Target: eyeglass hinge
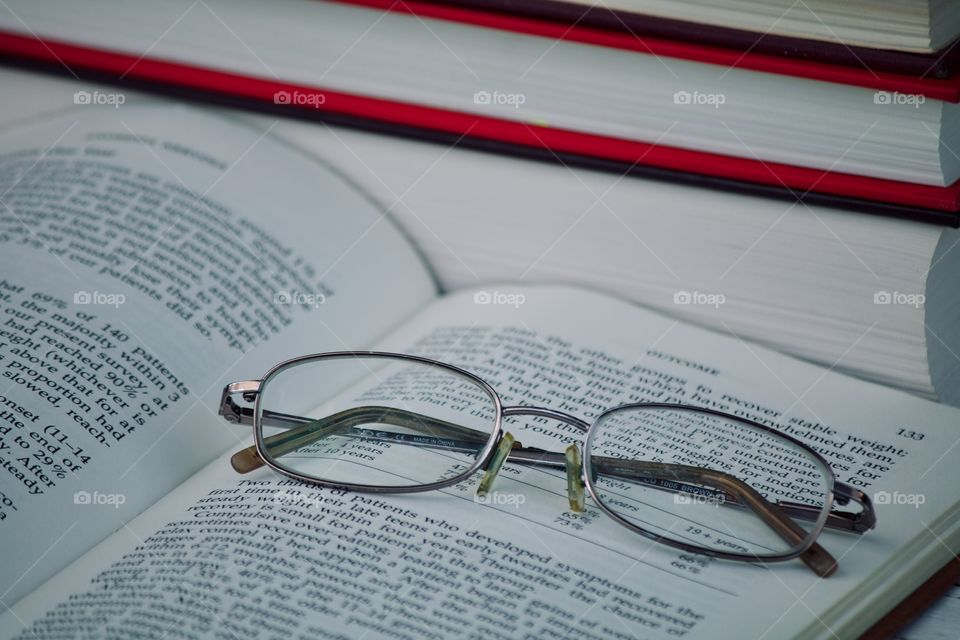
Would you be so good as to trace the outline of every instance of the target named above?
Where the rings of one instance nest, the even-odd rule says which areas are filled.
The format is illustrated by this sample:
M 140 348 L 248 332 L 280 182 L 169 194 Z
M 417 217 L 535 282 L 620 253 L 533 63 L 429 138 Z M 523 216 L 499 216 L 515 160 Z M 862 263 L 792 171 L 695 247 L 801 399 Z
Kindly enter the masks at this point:
M 835 514 L 845 519 L 849 524 L 849 529 L 860 534 L 875 528 L 877 520 L 871 499 L 866 493 L 860 490 L 838 482 L 834 486 L 836 502 L 841 505 L 847 505 L 852 501 L 858 503 L 860 507 L 860 512 Z
M 228 423 L 253 425 L 253 409 L 249 407 L 241 407 L 232 397 L 239 393 L 243 401 L 250 403 L 254 402 L 258 395 L 261 381 L 257 380 L 236 382 L 226 385 L 222 392 L 219 413 Z

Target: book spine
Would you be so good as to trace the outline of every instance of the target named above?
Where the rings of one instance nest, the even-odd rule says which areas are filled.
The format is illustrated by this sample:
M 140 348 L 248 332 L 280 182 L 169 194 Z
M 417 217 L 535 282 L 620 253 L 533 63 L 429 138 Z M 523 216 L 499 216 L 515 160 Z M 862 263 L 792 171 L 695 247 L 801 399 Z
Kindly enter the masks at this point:
M 901 212 L 906 217 L 956 225 L 956 214 L 960 209 L 960 181 L 945 188 L 853 175 L 679 148 L 562 129 L 391 100 L 309 87 L 151 58 L 69 44 L 0 30 L 0 60 L 15 64 L 26 61 L 41 64 L 45 69 L 138 88 L 183 94 L 193 93 L 221 97 L 223 102 L 259 102 L 280 113 L 329 121 L 331 117 L 352 119 L 449 137 L 456 143 L 464 139 L 548 155 L 558 160 L 564 157 L 594 159 L 638 174 L 637 167 L 649 167 L 655 177 L 657 171 L 692 177 L 708 187 L 718 181 L 727 185 L 759 185 L 797 199 L 807 199 L 811 192 L 860 209 L 863 202 L 879 204 L 881 210 Z M 298 93 L 316 96 L 316 100 L 294 101 L 289 98 Z
M 431 3 L 413 0 L 398 2 L 391 0 L 332 0 L 336 2 L 385 11 L 413 15 L 423 19 L 438 19 L 533 36 L 632 51 L 638 54 L 674 58 L 704 63 L 861 87 L 883 91 L 923 96 L 947 102 L 960 103 L 960 74 L 947 78 L 909 76 L 866 68 L 823 63 L 818 61 L 795 59 L 752 51 L 744 52 L 732 49 L 585 26 L 579 24 L 569 25 L 517 15 L 479 10 L 456 5 Z
M 637 13 L 600 6 L 591 6 L 555 0 L 426 0 L 431 3 L 449 5 L 558 23 L 566 27 L 581 26 L 631 34 L 639 39 L 648 37 L 701 44 L 746 53 L 753 52 L 795 59 L 890 73 L 917 78 L 949 78 L 960 68 L 960 48 L 952 44 L 930 53 L 868 47 L 823 40 L 773 34 Z

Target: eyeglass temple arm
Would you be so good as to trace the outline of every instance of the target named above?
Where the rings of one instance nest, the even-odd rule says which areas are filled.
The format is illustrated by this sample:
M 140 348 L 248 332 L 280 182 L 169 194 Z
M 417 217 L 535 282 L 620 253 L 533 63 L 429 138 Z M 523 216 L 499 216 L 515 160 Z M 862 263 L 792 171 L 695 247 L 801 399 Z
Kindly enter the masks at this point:
M 788 544 L 792 547 L 799 546 L 809 535 L 775 504 L 768 501 L 748 484 L 725 472 L 679 464 L 671 464 L 606 458 L 596 462 L 595 467 L 598 472 L 616 476 L 631 475 L 668 481 L 693 482 L 717 487 L 726 495 L 732 494 L 740 504 L 745 505 L 758 516 Z M 820 577 L 828 577 L 836 571 L 837 562 L 822 546 L 814 542 L 799 558 Z
M 628 460 L 593 456 L 594 467 L 603 474 L 628 480 L 644 482 L 654 488 L 675 493 L 702 494 L 697 485 L 687 484 L 673 471 L 685 468 L 698 472 L 722 473 L 706 469 L 670 463 L 635 462 Z M 860 512 L 831 511 L 825 524 L 828 528 L 861 534 L 875 527 L 876 517 L 871 500 L 865 493 L 846 484 L 834 482 L 835 503 L 843 507 L 853 500 L 861 506 Z M 514 447 L 507 462 L 545 465 L 562 469 L 565 462 L 564 454 L 544 451 L 534 448 Z M 788 516 L 815 522 L 820 516 L 822 509 L 810 505 L 787 501 L 778 501 L 775 505 Z M 720 491 L 724 506 L 748 507 L 735 492 Z M 662 472 L 649 467 L 642 469 L 631 467 L 635 465 L 661 465 Z M 686 478 L 703 485 L 709 482 L 708 477 Z M 748 487 L 745 483 L 734 476 L 726 475 L 735 483 Z
M 360 424 L 386 423 L 432 434 L 427 437 L 407 439 L 407 444 L 455 449 L 476 450 L 486 442 L 486 437 L 477 431 L 424 415 L 390 407 L 357 407 L 319 420 L 264 410 L 261 416 L 266 425 L 287 428 L 287 432 L 265 438 L 263 443 L 273 448 L 276 455 L 282 455 L 333 434 L 347 431 Z M 807 536 L 788 516 L 814 520 L 819 517 L 820 509 L 804 504 L 788 502 L 770 503 L 751 487 L 734 476 L 718 471 L 683 465 L 603 458 L 594 458 L 603 473 L 641 481 L 650 479 L 669 482 L 688 481 L 713 484 L 720 487 L 729 503 L 751 508 L 786 539 L 799 537 L 793 544 Z M 861 512 L 855 513 L 833 511 L 828 518 L 825 526 L 860 533 L 875 527 L 876 519 L 869 497 L 863 492 L 841 483 L 835 483 L 834 491 L 837 504 L 845 505 L 852 499 L 862 506 Z M 236 404 L 231 395 L 242 392 L 246 401 L 255 399 L 254 385 L 259 388 L 259 381 L 227 385 L 223 393 L 220 412 L 228 421 L 253 425 L 253 409 Z M 564 455 L 531 448 L 526 450 L 517 442 L 507 458 L 510 462 L 545 464 L 562 468 L 566 463 Z M 230 459 L 233 466 L 239 473 L 246 473 L 263 466 L 264 462 L 253 445 L 237 453 Z M 435 430 L 455 434 L 466 442 L 432 435 Z M 814 560 L 822 571 L 827 569 L 822 557 Z M 662 489 L 678 490 L 660 485 Z
M 439 428 L 452 432 L 466 439 L 486 443 L 488 436 L 472 429 L 406 410 L 388 407 L 367 406 L 350 409 L 334 415 L 349 416 L 356 412 L 381 414 L 390 419 L 389 424 L 413 428 L 420 427 L 424 429 Z M 243 399 L 249 403 L 254 402 L 259 391 L 259 380 L 228 384 L 223 390 L 219 413 L 227 422 L 238 424 L 254 426 L 254 408 L 250 406 L 240 406 L 232 396 L 243 393 Z M 261 416 L 266 426 L 270 426 L 294 430 L 299 428 L 305 430 L 317 420 L 273 411 L 264 410 Z
M 724 496 L 731 496 L 736 503 L 750 508 L 782 538 L 793 547 L 800 544 L 807 534 L 775 504 L 769 502 L 753 489 L 738 479 L 725 473 L 683 465 L 651 463 L 609 458 L 595 458 L 598 471 L 606 475 L 646 481 L 655 480 L 707 483 L 719 487 Z M 273 456 L 280 456 L 309 445 L 331 435 L 349 433 L 359 424 L 384 423 L 416 429 L 461 428 L 439 420 L 430 420 L 430 427 L 424 423 L 423 416 L 387 407 L 358 407 L 319 419 L 309 419 L 283 414 L 263 412 L 262 419 L 277 424 L 300 423 L 286 432 L 265 438 Z M 514 449 L 512 436 L 506 434 L 498 450 L 499 456 L 484 475 L 477 496 L 484 497 L 504 459 L 527 464 L 545 464 L 551 466 L 566 466 L 565 455 L 518 447 Z M 356 434 L 361 437 L 387 441 L 400 436 L 406 444 L 451 449 L 479 450 L 483 445 L 483 440 L 462 441 L 432 436 L 415 436 L 375 431 L 368 435 Z M 812 570 L 824 578 L 836 570 L 836 561 L 819 544 L 815 543 L 800 557 Z M 235 470 L 245 473 L 264 464 L 254 445 L 232 456 L 231 462 Z
M 470 449 L 471 445 L 483 445 L 486 441 L 486 435 L 456 424 L 400 409 L 382 407 L 359 407 L 325 418 L 322 424 L 313 419 L 264 410 L 262 417 L 266 425 L 291 430 L 264 439 L 264 444 L 281 455 L 336 432 L 345 431 L 356 425 L 370 422 L 392 424 L 423 432 L 437 431 L 453 434 L 466 442 L 457 444 L 449 438 L 435 438 L 411 444 L 449 448 Z M 845 507 L 852 499 L 861 506 L 860 512 L 832 511 L 826 522 L 827 528 L 862 533 L 875 527 L 876 517 L 870 497 L 862 491 L 837 481 L 834 485 L 835 503 Z M 240 393 L 247 402 L 254 402 L 260 381 L 247 381 L 229 384 L 222 393 L 220 413 L 228 422 L 252 425 L 254 409 L 237 404 L 233 396 Z M 564 455 L 521 446 L 516 442 L 507 461 L 531 464 L 542 464 L 562 469 L 565 464 Z M 254 445 L 235 454 L 231 460 L 233 467 L 240 473 L 248 473 L 264 465 Z M 815 521 L 822 510 L 813 506 L 785 501 L 776 503 L 781 511 L 792 517 Z M 725 504 L 744 506 L 735 496 L 725 494 Z M 644 480 L 642 476 L 631 474 L 625 479 Z M 660 489 L 675 491 L 679 488 L 659 485 Z M 676 477 L 660 477 L 661 481 L 677 481 Z M 323 424 L 332 426 L 324 431 Z
M 676 485 L 680 483 L 695 483 L 717 487 L 725 498 L 723 505 L 728 504 L 747 507 L 756 514 L 791 547 L 799 545 L 808 535 L 780 507 L 781 503 L 771 503 L 750 486 L 732 475 L 719 471 L 679 464 L 638 461 L 594 456 L 592 468 L 605 475 L 644 482 L 663 481 Z M 828 577 L 836 571 L 837 562 L 822 546 L 814 542 L 799 558 L 820 577 Z M 564 459 L 563 454 L 535 451 L 533 460 L 528 455 L 532 452 L 513 450 L 509 459 L 517 462 L 538 460 L 546 462 L 545 457 L 549 456 L 551 466 L 558 466 Z M 679 488 L 655 483 L 656 488 L 677 491 Z M 821 510 L 816 510 L 814 520 Z M 802 513 L 808 518 L 812 514 Z
M 832 511 L 825 524 L 828 528 L 861 533 L 876 527 L 876 516 L 870 497 L 861 490 L 836 481 L 834 487 L 835 503 L 845 507 L 852 499 L 862 507 L 859 512 Z M 364 419 L 379 417 L 372 422 L 383 422 L 411 428 L 439 429 L 456 434 L 468 443 L 485 444 L 486 436 L 468 428 L 404 410 L 372 407 L 360 409 L 375 411 L 376 415 L 364 412 Z M 265 438 L 264 443 L 272 448 L 288 435 L 298 440 L 289 439 L 292 450 L 332 433 L 319 431 L 313 419 L 264 410 L 263 417 L 267 425 L 292 430 L 287 434 L 280 434 Z M 219 414 L 229 422 L 253 426 L 253 407 L 236 404 L 233 395 L 242 394 L 245 401 L 253 403 L 259 390 L 260 380 L 233 383 L 224 387 Z M 517 442 L 507 460 L 511 462 L 545 465 L 563 469 L 565 463 L 564 455 L 521 446 Z M 238 473 L 247 473 L 264 465 L 254 445 L 237 453 L 232 461 Z M 816 520 L 821 512 L 819 508 L 799 503 L 783 501 L 776 503 L 778 507 L 790 516 L 808 520 Z M 724 503 L 741 506 L 735 497 L 727 495 Z M 675 491 L 679 489 L 660 485 L 661 489 Z M 437 446 L 437 443 L 420 442 L 425 446 Z M 343 431 L 354 425 L 343 423 Z M 643 480 L 643 478 L 631 476 L 626 479 Z M 301 435 L 305 436 L 306 441 L 298 441 Z M 334 422 L 332 415 L 324 420 Z M 453 448 L 452 441 L 448 441 L 448 448 Z
M 412 444 L 462 449 L 486 443 L 486 436 L 472 429 L 405 410 L 385 407 L 359 407 L 323 419 L 323 424 L 336 425 L 336 430 L 322 430 L 317 420 L 265 410 L 262 416 L 266 425 L 290 429 L 290 431 L 265 438 L 264 443 L 272 449 L 285 445 L 276 455 L 282 455 L 333 433 L 347 430 L 356 425 L 370 422 L 391 424 L 421 431 L 438 430 L 456 435 L 465 441 L 457 445 L 452 439 L 436 438 Z M 834 485 L 835 503 L 845 507 L 852 499 L 862 507 L 859 512 L 832 511 L 826 522 L 826 527 L 858 533 L 872 529 L 876 524 L 876 517 L 870 497 L 862 491 L 837 481 Z M 220 414 L 230 422 L 253 425 L 253 407 L 242 407 L 234 401 L 233 395 L 243 393 L 245 401 L 252 402 L 259 387 L 259 380 L 229 384 L 223 391 Z M 565 465 L 564 455 L 521 446 L 516 442 L 507 461 L 531 464 L 541 464 L 561 468 Z M 254 445 L 237 453 L 232 459 L 233 466 L 239 473 L 247 473 L 264 465 Z M 817 520 L 821 509 L 808 505 L 785 501 L 776 503 L 778 507 L 790 516 L 810 520 Z M 725 503 L 742 506 L 735 496 L 725 495 Z M 626 479 L 643 480 L 642 476 L 631 474 Z M 663 477 L 660 481 L 677 481 L 675 477 Z M 679 489 L 660 485 L 662 489 L 674 491 Z
M 387 407 L 368 406 L 349 409 L 321 419 L 315 419 L 266 410 L 260 414 L 265 426 L 284 428 L 288 431 L 264 438 L 262 443 L 269 448 L 272 455 L 280 456 L 334 434 L 345 432 L 360 424 L 379 423 L 402 427 L 431 435 L 424 437 L 410 438 L 404 443 L 415 445 L 474 451 L 481 449 L 487 442 L 488 436 L 472 429 L 413 412 Z M 232 395 L 241 393 L 247 402 L 254 402 L 259 386 L 259 380 L 229 384 L 223 391 L 219 414 L 231 423 L 254 425 L 254 408 L 237 404 Z M 254 445 L 236 453 L 231 459 L 232 466 L 238 473 L 249 473 L 265 464 Z M 459 442 L 452 438 L 436 436 L 435 432 L 451 434 L 463 440 Z

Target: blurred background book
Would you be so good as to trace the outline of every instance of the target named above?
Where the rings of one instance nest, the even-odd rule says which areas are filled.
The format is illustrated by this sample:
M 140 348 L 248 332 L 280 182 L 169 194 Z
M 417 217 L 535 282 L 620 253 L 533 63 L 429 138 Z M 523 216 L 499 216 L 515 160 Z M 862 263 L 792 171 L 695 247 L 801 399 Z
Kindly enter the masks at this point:
M 960 7 L 946 0 L 812 0 L 800 3 L 783 0 L 697 0 L 682 2 L 670 0 L 610 0 L 601 4 L 577 0 L 438 0 L 443 4 L 476 8 L 509 15 L 518 15 L 567 24 L 575 24 L 631 33 L 638 37 L 649 36 L 804 60 L 812 60 L 921 77 L 948 77 L 956 70 L 958 53 L 953 46 L 960 32 Z
M 833 62 L 786 48 L 782 53 L 697 39 L 703 23 L 742 31 L 763 30 L 776 8 L 758 9 L 755 3 L 625 3 L 616 9 L 655 13 L 672 6 L 679 25 L 671 34 L 638 35 L 625 21 L 618 29 L 468 6 L 383 0 L 332 2 L 292 0 L 272 3 L 268 14 L 252 0 L 118 4 L 105 1 L 13 0 L 0 10 L 0 54 L 63 72 L 154 87 L 197 97 L 475 147 L 684 183 L 840 206 L 956 225 L 960 201 L 960 125 L 957 120 L 960 78 L 935 61 L 949 59 L 947 42 L 956 41 L 957 11 L 942 3 L 880 3 L 870 7 L 825 1 L 822 14 L 795 8 L 778 21 L 783 35 L 815 48 L 833 40 L 834 49 L 854 45 L 898 59 L 911 55 L 935 56 L 927 67 L 879 71 L 841 56 Z M 685 21 L 700 6 L 701 27 Z

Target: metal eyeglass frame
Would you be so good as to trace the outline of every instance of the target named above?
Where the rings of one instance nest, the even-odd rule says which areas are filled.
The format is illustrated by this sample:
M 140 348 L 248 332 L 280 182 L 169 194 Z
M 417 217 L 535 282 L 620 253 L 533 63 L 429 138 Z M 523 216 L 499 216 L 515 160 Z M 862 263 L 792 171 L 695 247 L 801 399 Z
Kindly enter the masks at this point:
M 865 492 L 837 481 L 828 462 L 815 450 L 790 435 L 751 420 L 699 406 L 667 403 L 638 403 L 622 405 L 599 414 L 592 424 L 569 414 L 547 408 L 528 406 L 503 406 L 498 394 L 484 379 L 459 367 L 419 356 L 375 351 L 344 351 L 305 355 L 276 364 L 260 379 L 227 384 L 222 393 L 219 413 L 228 422 L 254 426 L 255 444 L 234 454 L 230 462 L 239 473 L 247 473 L 265 465 L 286 476 L 322 487 L 377 493 L 409 493 L 436 490 L 458 484 L 482 468 L 486 470 L 479 492 L 487 490 L 504 462 L 566 469 L 570 504 L 573 511 L 583 511 L 583 490 L 584 486 L 598 507 L 618 523 L 647 538 L 680 550 L 729 560 L 775 562 L 799 558 L 821 578 L 834 574 L 838 562 L 815 541 L 825 527 L 860 534 L 875 527 L 877 519 L 870 499 Z M 639 409 L 674 409 L 718 417 L 758 429 L 802 449 L 823 468 L 828 487 L 823 508 L 791 502 L 770 502 L 744 482 L 724 472 L 685 465 L 592 457 L 592 440 L 604 419 L 619 411 Z M 262 410 L 263 389 L 275 375 L 291 367 L 313 361 L 357 358 L 402 361 L 427 365 L 464 377 L 486 393 L 496 410 L 490 436 L 484 441 L 477 440 L 477 431 L 427 416 L 391 407 L 359 407 L 320 419 L 303 417 Z M 790 552 L 764 555 L 727 551 L 694 545 L 649 531 L 633 523 L 611 510 L 598 495 L 591 469 L 598 464 L 605 474 L 637 479 L 655 488 L 689 493 L 707 481 L 719 488 L 711 492 L 723 496 L 722 504 L 750 509 L 791 545 Z M 354 425 L 380 422 L 417 430 L 432 426 L 463 439 L 405 435 L 392 432 L 377 432 L 378 437 L 399 439 L 411 445 L 476 452 L 475 462 L 460 474 L 436 482 L 406 486 L 364 485 L 329 481 L 295 472 L 277 463 L 267 451 L 267 443 L 282 455 L 326 436 L 351 430 Z M 585 433 L 582 458 L 574 443 L 563 454 L 520 445 L 502 427 L 503 417 L 537 416 L 568 424 Z M 287 432 L 264 438 L 261 420 L 269 426 L 287 428 Z M 833 511 L 833 504 L 846 505 L 852 500 L 861 505 L 858 512 Z M 814 520 L 814 527 L 806 533 L 792 519 Z M 239 396 L 244 406 L 234 399 Z

